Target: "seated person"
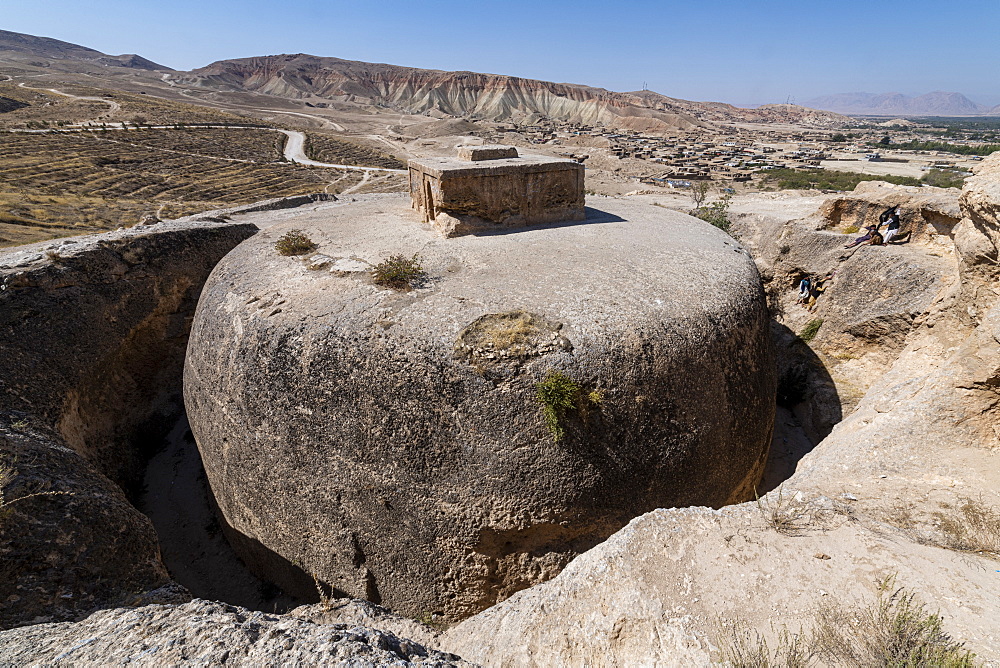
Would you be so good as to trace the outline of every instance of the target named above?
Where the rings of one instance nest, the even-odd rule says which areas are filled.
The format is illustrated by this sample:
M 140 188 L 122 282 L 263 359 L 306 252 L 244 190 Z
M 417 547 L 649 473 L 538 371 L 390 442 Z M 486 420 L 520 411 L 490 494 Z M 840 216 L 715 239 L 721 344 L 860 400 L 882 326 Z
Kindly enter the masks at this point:
M 859 245 L 870 242 L 877 229 L 877 225 L 871 225 L 865 228 L 867 232 L 866 234 L 856 239 L 851 243 L 845 246 L 845 248 L 852 248 Z M 878 236 L 881 240 L 881 235 Z
M 805 277 L 799 282 L 798 291 L 799 297 L 796 303 L 805 304 L 810 294 L 811 283 L 809 277 Z
M 898 207 L 896 211 L 889 220 L 887 229 L 884 237 L 884 241 L 887 245 L 899 232 L 901 222 L 898 213 Z

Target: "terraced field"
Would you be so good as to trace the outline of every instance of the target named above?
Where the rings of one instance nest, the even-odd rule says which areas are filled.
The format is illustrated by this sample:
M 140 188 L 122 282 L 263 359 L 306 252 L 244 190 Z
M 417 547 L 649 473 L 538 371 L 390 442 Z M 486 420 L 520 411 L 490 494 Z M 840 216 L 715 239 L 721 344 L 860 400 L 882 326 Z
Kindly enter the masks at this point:
M 24 128 L 31 124 L 42 123 L 54 126 L 95 118 L 108 111 L 108 105 L 97 101 L 77 100 L 45 91 L 22 88 L 11 82 L 2 82 L 0 86 L 0 96 L 14 102 L 9 111 L 0 112 L 0 128 Z
M 265 121 L 251 119 L 205 107 L 173 101 L 151 96 L 77 85 L 32 82 L 22 87 L 13 82 L 0 82 L 0 96 L 28 105 L 0 114 L 0 128 L 24 128 L 39 123 L 54 127 L 63 124 L 91 121 L 101 123 L 135 122 L 153 124 L 243 123 L 251 122 L 256 125 L 269 125 Z M 71 95 L 97 98 L 117 103 L 119 110 L 112 112 L 109 104 L 96 100 L 79 100 L 44 90 L 51 87 Z
M 305 153 L 310 159 L 326 163 L 377 167 L 393 169 L 406 169 L 406 164 L 397 158 L 369 146 L 337 138 L 331 135 L 312 132 L 306 133 Z
M 360 173 L 304 167 L 285 162 L 281 154 L 283 135 L 270 131 L 220 128 L 34 133 L 0 133 L 0 247 L 134 224 L 147 212 L 167 218 L 276 197 L 323 191 L 336 193 L 360 183 Z

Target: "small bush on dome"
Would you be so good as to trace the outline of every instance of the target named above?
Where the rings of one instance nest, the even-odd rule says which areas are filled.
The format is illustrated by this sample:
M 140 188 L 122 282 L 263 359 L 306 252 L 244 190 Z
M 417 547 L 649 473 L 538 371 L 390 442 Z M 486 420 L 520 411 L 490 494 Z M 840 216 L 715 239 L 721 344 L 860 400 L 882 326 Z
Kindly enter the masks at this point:
M 275 247 L 279 254 L 286 256 L 301 255 L 308 253 L 316 249 L 317 245 L 307 236 L 301 230 L 295 229 L 287 232 L 276 242 Z
M 392 256 L 384 260 L 373 269 L 372 274 L 373 280 L 376 284 L 398 290 L 407 291 L 419 286 L 428 276 L 420 264 L 419 258 L 415 253 L 410 259 L 400 254 Z

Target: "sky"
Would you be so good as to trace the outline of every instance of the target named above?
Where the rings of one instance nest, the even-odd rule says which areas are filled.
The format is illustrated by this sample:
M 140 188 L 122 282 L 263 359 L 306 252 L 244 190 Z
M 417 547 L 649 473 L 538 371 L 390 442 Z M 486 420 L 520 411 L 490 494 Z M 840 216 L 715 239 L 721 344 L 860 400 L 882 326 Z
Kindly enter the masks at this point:
M 821 95 L 848 92 L 919 94 L 937 90 L 961 92 L 980 104 L 1000 104 L 1000 0 L 954 0 L 950 2 L 919 0 L 745 0 L 631 1 L 560 0 L 508 1 L 287 0 L 283 2 L 214 0 L 155 2 L 143 0 L 0 0 L 0 29 L 60 39 L 113 54 L 136 53 L 174 69 L 193 69 L 221 59 L 285 53 L 301 53 L 435 69 L 486 72 L 629 91 L 645 87 L 672 97 L 749 104 L 806 100 Z

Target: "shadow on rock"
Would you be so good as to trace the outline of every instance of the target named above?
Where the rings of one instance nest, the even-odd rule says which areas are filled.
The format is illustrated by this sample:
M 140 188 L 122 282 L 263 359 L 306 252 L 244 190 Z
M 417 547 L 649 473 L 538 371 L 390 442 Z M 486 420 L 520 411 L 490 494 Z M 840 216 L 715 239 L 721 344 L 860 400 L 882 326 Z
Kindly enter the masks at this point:
M 775 348 L 778 380 L 774 436 L 769 457 L 758 492 L 762 495 L 776 488 L 794 473 L 799 460 L 828 435 L 843 417 L 841 400 L 834 382 L 826 367 L 810 346 L 785 325 L 772 320 L 771 329 Z

